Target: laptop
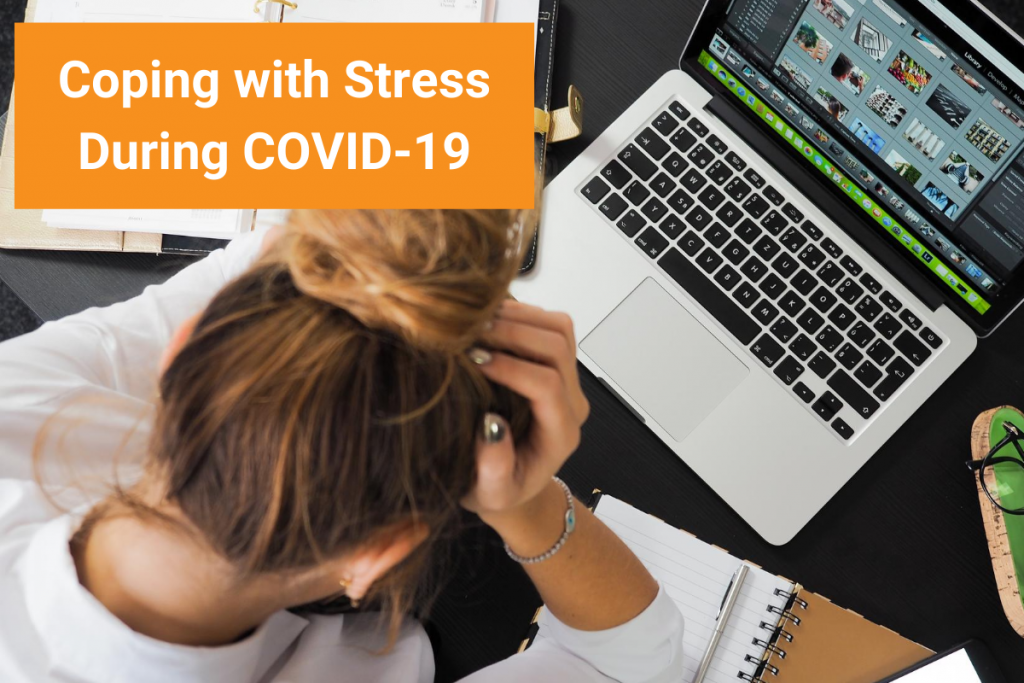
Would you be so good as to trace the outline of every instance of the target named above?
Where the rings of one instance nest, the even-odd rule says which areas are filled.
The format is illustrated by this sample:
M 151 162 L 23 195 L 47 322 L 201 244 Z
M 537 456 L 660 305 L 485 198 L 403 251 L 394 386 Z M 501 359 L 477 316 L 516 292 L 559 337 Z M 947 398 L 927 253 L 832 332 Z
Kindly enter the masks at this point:
M 656 82 L 549 185 L 545 192 L 537 267 L 513 286 L 514 295 L 571 313 L 577 327 L 579 359 L 759 534 L 776 546 L 787 543 L 1021 302 L 1024 290 L 1024 73 L 1020 38 L 979 5 L 951 0 L 716 0 L 707 2 L 675 69 Z

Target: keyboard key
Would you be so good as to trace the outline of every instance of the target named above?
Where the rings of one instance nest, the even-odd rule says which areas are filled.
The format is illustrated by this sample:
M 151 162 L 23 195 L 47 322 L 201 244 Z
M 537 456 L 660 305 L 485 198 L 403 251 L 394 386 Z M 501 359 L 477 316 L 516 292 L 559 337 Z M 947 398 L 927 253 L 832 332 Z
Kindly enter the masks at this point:
M 862 383 L 865 387 L 870 388 L 882 378 L 883 374 L 871 361 L 865 360 L 860 366 L 854 374 L 855 378 Z
M 791 316 L 795 317 L 806 305 L 804 301 L 792 291 L 789 291 L 777 301 L 781 310 Z
M 768 367 L 774 366 L 784 355 L 784 349 L 776 341 L 766 334 L 764 334 L 749 348 L 755 357 Z
M 608 218 L 613 221 L 617 219 L 627 207 L 627 202 L 619 195 L 613 193 L 600 204 L 600 211 Z
M 846 278 L 836 289 L 836 294 L 848 304 L 852 305 L 863 295 L 864 291 L 852 278 Z
M 872 359 L 878 366 L 885 366 L 891 360 L 895 352 L 887 343 L 880 339 L 878 339 L 868 348 L 867 353 L 868 357 Z
M 763 325 L 769 325 L 778 315 L 778 311 L 767 299 L 763 299 L 756 304 L 752 310 L 753 317 Z
M 818 277 L 829 287 L 834 287 L 845 275 L 844 271 L 832 262 L 827 262 L 817 273 Z
M 582 188 L 581 192 L 592 204 L 596 204 L 607 195 L 610 190 L 609 185 L 603 181 L 600 177 L 596 177 L 591 180 Z
M 777 206 L 783 203 L 784 199 L 780 192 L 770 185 L 764 188 L 763 193 L 767 199 Z
M 805 334 L 800 334 L 789 346 L 790 350 L 800 359 L 806 361 L 817 351 L 817 347 L 811 339 Z
M 681 127 L 670 139 L 670 143 L 682 152 L 686 152 L 688 150 L 697 142 L 697 138 L 687 130 Z
M 807 296 L 817 287 L 818 281 L 807 270 L 801 269 L 790 281 L 791 286 L 803 295 Z
M 666 142 L 650 128 L 645 128 L 635 139 L 636 143 L 656 160 L 659 160 L 668 154 L 670 148 Z
M 788 386 L 793 384 L 803 373 L 805 369 L 796 359 L 791 356 L 787 356 L 778 364 L 773 373 L 778 377 Z
M 668 247 L 669 243 L 667 239 L 653 227 L 648 227 L 642 234 L 635 239 L 635 243 L 651 258 L 656 258 Z
M 619 229 L 629 237 L 634 237 L 646 224 L 645 219 L 638 213 L 631 208 L 616 224 Z
M 659 197 L 664 198 L 676 188 L 676 184 L 674 180 L 664 172 L 660 173 L 651 181 L 650 186 Z
M 797 261 L 788 254 L 782 252 L 772 263 L 772 268 L 784 278 L 788 279 L 794 272 L 799 269 L 799 265 Z
M 880 297 L 882 304 L 894 313 L 899 311 L 902 307 L 902 303 L 898 300 L 889 292 L 884 292 Z
M 825 322 L 824 318 L 817 313 L 812 308 L 807 308 L 797 319 L 797 324 L 809 334 L 815 334 Z
M 794 386 L 794 392 L 805 404 L 809 404 L 814 399 L 815 395 L 806 385 L 801 382 L 797 382 Z
M 601 176 L 617 189 L 622 189 L 633 177 L 618 161 L 613 160 L 601 171 Z
M 853 429 L 845 422 L 840 418 L 836 418 L 832 423 L 832 428 L 839 436 L 845 440 L 847 440 L 853 436 Z
M 766 181 L 752 168 L 747 170 L 744 174 L 744 178 L 746 178 L 754 187 L 759 188 L 763 187 Z
M 760 331 L 760 326 L 742 309 L 714 284 L 677 249 L 670 249 L 657 263 L 671 277 L 699 304 L 729 332 L 744 345 L 749 344 Z
M 698 231 L 704 230 L 707 226 L 711 224 L 713 220 L 713 216 L 700 206 L 696 206 L 685 218 L 686 222 Z
M 860 385 L 846 372 L 838 369 L 828 380 L 828 386 L 859 415 L 866 420 L 877 411 L 880 406 L 878 402 L 872 398 L 864 388 Z
M 722 160 L 716 160 L 706 171 L 706 175 L 714 182 L 718 185 L 721 186 L 733 176 L 734 172 Z
M 769 204 L 764 198 L 757 194 L 752 194 L 742 205 L 745 211 L 746 211 L 755 218 L 760 218 L 769 208 Z
M 698 266 L 706 272 L 710 274 L 721 265 L 723 261 L 722 257 L 711 248 L 707 246 L 695 260 Z
M 829 290 L 824 287 L 819 287 L 810 297 L 810 302 L 820 313 L 825 313 L 833 307 L 838 300 Z
M 682 238 L 679 243 L 680 248 L 690 256 L 695 256 L 705 247 L 705 243 L 696 233 L 691 230 L 686 233 Z
M 795 206 L 787 202 L 783 207 L 783 214 L 787 216 L 792 222 L 799 223 L 804 220 L 804 214 L 798 210 Z
M 766 235 L 761 237 L 759 241 L 754 246 L 754 251 L 762 258 L 766 261 L 770 261 L 779 253 L 780 249 L 779 245 L 767 235 Z
M 695 169 L 690 169 L 683 177 L 680 181 L 684 187 L 692 193 L 698 193 L 707 183 L 706 178 Z
M 635 174 L 643 180 L 647 180 L 651 178 L 657 170 L 656 164 L 652 161 L 635 145 L 630 143 L 619 153 L 618 158 Z
M 845 330 L 854 322 L 855 317 L 852 311 L 843 304 L 839 304 L 829 313 L 828 318 L 831 323 L 839 330 Z
M 656 223 L 666 216 L 668 212 L 667 206 L 655 198 L 651 198 L 643 207 L 641 210 L 643 214 L 647 216 L 652 222 Z
M 856 277 L 861 274 L 863 270 L 861 266 L 848 255 L 841 258 L 840 264 L 849 272 L 851 276 Z
M 882 289 L 882 285 L 872 276 L 865 272 L 860 279 L 861 284 L 870 292 L 876 295 L 880 293 Z
M 933 331 L 930 328 L 926 327 L 920 331 L 919 335 L 931 348 L 938 349 L 942 344 L 941 338 Z
M 792 253 L 796 254 L 808 241 L 807 237 L 795 227 L 791 227 L 780 237 L 780 243 Z
M 885 313 L 873 326 L 884 338 L 892 340 L 903 327 L 898 320 L 889 313 Z
M 829 421 L 842 409 L 843 405 L 831 392 L 826 392 L 812 407 L 813 411 L 821 417 L 824 421 Z
M 725 265 L 719 269 L 714 278 L 726 291 L 730 291 L 741 281 L 738 273 L 729 265 Z
M 769 274 L 758 286 L 766 296 L 773 300 L 777 299 L 785 292 L 786 288 L 783 282 L 774 274 Z
M 687 156 L 688 159 L 701 169 L 704 169 L 710 162 L 714 160 L 714 153 L 702 144 L 699 144 L 691 150 Z
M 683 120 L 689 118 L 690 114 L 688 110 L 682 105 L 678 102 L 674 101 L 669 105 L 669 109 L 679 118 Z
M 860 348 L 866 347 L 876 335 L 874 331 L 870 329 L 866 323 L 862 322 L 858 322 L 847 334 L 848 338 L 856 345 Z
M 821 247 L 835 259 L 839 259 L 843 253 L 842 249 L 834 242 L 829 238 L 824 238 L 821 242 Z
M 671 115 L 667 111 L 663 111 L 652 123 L 653 127 L 657 129 L 661 134 L 667 137 L 678 127 L 679 123 L 676 118 Z
M 762 277 L 767 273 L 768 269 L 766 265 L 755 256 L 751 256 L 744 264 L 741 268 L 741 272 L 749 279 L 755 283 L 759 282 Z
M 725 187 L 725 191 L 727 195 L 737 202 L 741 202 L 750 192 L 751 190 L 750 186 L 737 176 L 731 180 Z
M 695 118 L 694 118 L 687 121 L 687 126 L 701 137 L 707 135 L 708 129 L 706 125 L 701 121 Z
M 661 166 L 674 178 L 678 178 L 689 166 L 688 162 L 677 152 L 673 152 L 661 162 Z
M 821 239 L 824 233 L 814 224 L 810 221 L 805 221 L 801 226 L 801 228 L 812 240 L 817 241 Z
M 717 209 L 720 204 L 725 200 L 724 194 L 719 190 L 713 186 L 708 186 L 700 193 L 698 198 L 709 208 L 713 210 Z
M 681 189 L 673 193 L 671 197 L 668 200 L 669 207 L 678 214 L 682 215 L 686 213 L 694 203 L 693 198 L 683 190 Z
M 920 366 L 929 358 L 932 353 L 911 331 L 905 331 L 897 337 L 893 343 L 897 350 L 909 359 L 915 366 Z
M 863 354 L 850 344 L 846 343 L 836 352 L 835 357 L 837 361 L 849 370 L 853 370 L 863 358 Z
M 725 257 L 734 265 L 738 265 L 743 262 L 749 254 L 749 250 L 738 239 L 732 239 L 722 252 Z
M 659 226 L 661 230 L 670 240 L 674 240 L 684 231 L 685 227 L 682 219 L 670 213 L 662 222 Z
M 819 377 L 824 380 L 836 367 L 836 362 L 823 352 L 818 352 L 810 362 L 808 367 Z
M 743 220 L 735 230 L 736 235 L 746 243 L 751 244 L 760 236 L 763 231 L 758 225 L 748 218 Z
M 727 145 L 716 136 L 713 134 L 707 138 L 707 144 L 719 154 L 724 155 L 728 150 Z
M 729 152 L 726 156 L 726 160 L 736 171 L 742 172 L 746 167 L 747 163 L 734 152 Z
M 730 233 L 720 224 L 716 222 L 704 234 L 705 239 L 717 248 L 721 248 L 730 238 Z
M 799 331 L 796 325 L 784 316 L 778 319 L 771 327 L 770 332 L 784 344 L 790 341 Z
M 921 328 L 922 324 L 921 320 L 908 309 L 904 309 L 899 315 L 899 319 L 911 329 L 915 331 Z
M 741 282 L 733 293 L 733 297 L 739 304 L 745 308 L 750 308 L 759 297 L 757 290 L 749 282 Z
M 786 228 L 788 224 L 784 216 L 773 209 L 760 221 L 760 224 L 768 230 L 772 234 L 777 236 Z
M 634 206 L 638 206 L 644 202 L 651 194 L 648 187 L 638 181 L 634 181 L 624 190 L 624 195 Z
M 836 349 L 843 341 L 843 335 L 830 325 L 817 335 L 816 340 L 824 349 L 830 353 Z
M 873 322 L 883 310 L 882 306 L 870 296 L 864 296 L 857 305 L 855 309 L 863 318 L 869 322 Z
M 715 215 L 726 225 L 731 228 L 737 223 L 742 216 L 742 214 L 738 207 L 731 202 L 725 202 Z
M 892 397 L 901 386 L 907 381 L 914 371 L 911 365 L 901 358 L 897 357 L 886 370 L 886 376 L 878 386 L 872 392 L 874 396 L 880 400 L 885 401 Z
M 812 244 L 809 244 L 804 250 L 800 252 L 798 258 L 812 271 L 817 269 L 825 259 L 825 255 L 822 251 Z

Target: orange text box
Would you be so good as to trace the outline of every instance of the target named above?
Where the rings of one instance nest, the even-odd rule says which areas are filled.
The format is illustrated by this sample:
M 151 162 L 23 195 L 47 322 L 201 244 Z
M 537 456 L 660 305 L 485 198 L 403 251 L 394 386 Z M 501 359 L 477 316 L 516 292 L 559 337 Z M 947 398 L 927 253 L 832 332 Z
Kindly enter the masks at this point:
M 524 208 L 533 206 L 533 28 L 525 24 L 20 24 L 16 25 L 15 198 L 16 208 Z M 259 83 L 267 71 L 264 96 L 257 98 L 254 82 L 242 97 L 235 70 L 245 82 L 252 74 Z M 281 97 L 274 97 L 275 72 L 280 72 Z

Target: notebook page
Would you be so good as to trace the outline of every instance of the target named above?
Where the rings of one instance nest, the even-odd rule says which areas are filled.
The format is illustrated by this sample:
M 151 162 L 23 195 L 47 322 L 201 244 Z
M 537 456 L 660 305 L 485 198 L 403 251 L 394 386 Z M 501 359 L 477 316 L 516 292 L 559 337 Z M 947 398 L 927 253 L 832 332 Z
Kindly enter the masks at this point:
M 738 559 L 612 497 L 604 495 L 594 513 L 630 547 L 679 607 L 685 619 L 684 644 L 685 681 L 693 681 L 712 633 L 721 604 L 734 574 L 741 563 Z M 759 659 L 764 649 L 753 644 L 754 637 L 764 640 L 770 633 L 760 627 L 761 621 L 776 623 L 778 616 L 767 611 L 769 605 L 784 607 L 787 597 L 774 595 L 775 590 L 792 591 L 793 584 L 751 565 L 705 679 L 706 683 L 735 683 L 739 672 L 752 673 L 757 665 L 744 661 L 745 655 L 753 655 Z
M 140 22 L 147 23 L 170 22 L 262 22 L 262 16 L 253 11 L 254 4 L 252 0 L 175 0 L 171 2 L 152 0 L 39 0 L 34 21 L 39 22 L 65 22 L 70 23 L 93 22 Z
M 447 2 L 416 0 L 296 0 L 298 9 L 285 8 L 285 22 L 393 22 L 426 23 L 446 22 L 461 23 L 479 23 L 484 19 L 485 0 L 454 0 Z

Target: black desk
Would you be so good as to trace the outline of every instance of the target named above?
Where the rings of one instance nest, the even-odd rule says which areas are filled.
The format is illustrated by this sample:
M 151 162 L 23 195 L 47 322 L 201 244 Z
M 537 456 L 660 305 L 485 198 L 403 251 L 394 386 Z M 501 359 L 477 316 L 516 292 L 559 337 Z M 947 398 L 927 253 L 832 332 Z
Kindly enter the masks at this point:
M 584 379 L 594 409 L 579 452 L 566 467 L 566 480 L 581 494 L 598 487 L 777 573 L 799 580 L 810 589 L 934 649 L 944 649 L 972 636 L 989 643 L 1011 681 L 1024 675 L 1024 642 L 1008 627 L 996 593 L 973 481 L 963 464 L 969 456 L 969 427 L 980 411 L 1004 403 L 1024 404 L 1020 335 L 1024 334 L 1024 314 L 1019 314 L 990 339 L 788 546 L 776 548 L 765 543 L 680 461 L 589 376 Z M 676 60 L 701 4 L 696 0 L 564 0 L 558 39 L 556 93 L 564 93 L 571 79 L 587 97 L 586 138 L 554 148 L 554 162 L 563 167 Z M 450 680 L 513 653 L 539 601 L 522 573 L 506 559 L 490 535 L 470 530 L 457 577 L 448 585 L 435 608 L 429 629 L 437 649 L 439 681 Z M 186 260 L 130 255 L 0 253 L 0 276 L 44 319 L 132 296 L 148 283 L 164 280 Z M 738 428 L 738 447 L 757 439 Z M 779 497 L 800 496 L 799 482 Z

